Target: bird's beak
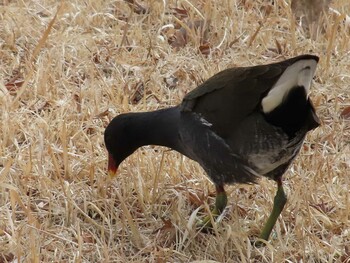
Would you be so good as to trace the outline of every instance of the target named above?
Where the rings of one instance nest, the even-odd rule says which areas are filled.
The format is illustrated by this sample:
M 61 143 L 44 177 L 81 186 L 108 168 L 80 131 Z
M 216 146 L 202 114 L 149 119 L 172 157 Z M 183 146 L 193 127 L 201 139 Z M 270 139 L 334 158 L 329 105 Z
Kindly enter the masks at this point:
M 108 154 L 108 174 L 110 178 L 114 178 L 116 176 L 117 168 L 118 168 L 111 154 Z

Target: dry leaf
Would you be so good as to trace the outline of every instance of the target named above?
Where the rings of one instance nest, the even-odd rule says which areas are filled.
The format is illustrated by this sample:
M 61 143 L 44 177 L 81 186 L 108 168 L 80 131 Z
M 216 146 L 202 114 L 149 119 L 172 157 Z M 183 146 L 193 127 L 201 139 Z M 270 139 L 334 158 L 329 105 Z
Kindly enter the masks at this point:
M 75 93 L 73 96 L 73 100 L 75 101 L 77 109 L 77 112 L 81 112 L 81 99 L 79 95 L 80 94 Z
M 6 83 L 5 84 L 6 89 L 8 90 L 11 95 L 16 95 L 17 92 L 19 88 L 23 85 L 24 81 L 24 79 L 19 75 L 17 75 L 13 77 Z
M 174 35 L 169 37 L 168 43 L 172 46 L 170 47 L 172 47 L 177 49 L 185 47 L 187 43 L 187 33 L 185 29 L 183 28 L 178 29 L 180 30 L 175 31 Z
M 277 47 L 277 52 L 278 54 L 282 54 L 283 53 L 283 49 L 281 45 L 277 39 L 275 39 L 276 49 Z
M 125 2 L 127 2 L 132 9 L 136 14 L 145 14 L 149 13 L 149 12 L 148 8 L 146 8 L 137 2 L 138 1 L 133 0 L 125 0 Z
M 247 216 L 248 214 L 248 209 L 246 209 L 240 205 L 236 204 L 237 212 L 238 210 L 238 215 L 243 218 Z
M 264 4 L 266 5 L 262 5 L 262 8 L 261 6 L 260 10 L 265 16 L 269 16 L 271 13 L 273 9 L 273 6 L 269 4 Z
M 15 259 L 15 258 L 14 254 L 10 253 L 9 254 L 5 254 L 1 253 L 0 256 L 0 261 L 1 263 L 4 262 L 4 263 L 7 262 L 16 262 Z
M 350 120 L 350 106 L 349 106 L 345 108 L 344 109 L 341 113 L 340 116 L 345 119 Z
M 200 46 L 199 47 L 200 52 L 204 55 L 209 55 L 211 51 L 211 49 L 209 43 L 206 43 Z
M 199 191 L 195 192 L 191 191 L 188 191 L 188 197 L 190 204 L 196 207 L 198 207 L 202 205 L 203 204 L 203 200 L 205 199 L 203 191 Z
M 204 47 L 208 42 L 208 37 L 209 27 L 210 21 L 201 20 L 197 20 L 193 22 L 190 21 L 184 24 L 179 28 L 177 29 L 173 35 L 169 37 L 168 43 L 174 48 L 183 48 L 187 44 L 191 37 L 193 38 L 195 37 L 199 37 L 199 43 L 201 43 Z M 207 49 L 203 47 L 203 51 Z M 187 31 L 190 30 L 190 32 Z
M 164 226 L 163 224 L 162 228 L 158 229 L 161 231 L 166 231 L 170 229 L 174 228 L 174 227 L 170 219 L 167 219 L 161 218 L 163 222 Z
M 99 53 L 98 52 L 94 52 L 92 55 L 92 61 L 96 64 L 101 64 L 101 57 Z
M 169 245 L 176 241 L 176 229 L 172 223 L 170 219 L 167 219 L 161 218 L 163 222 L 163 226 L 152 233 L 158 233 L 157 238 L 157 242 L 159 245 L 166 246 L 171 246 Z
M 43 111 L 48 110 L 48 112 L 51 112 L 51 108 L 52 108 L 51 102 L 47 101 L 46 101 L 41 104 L 43 105 L 38 106 L 35 110 L 35 111 L 37 114 L 41 114 Z
M 178 19 L 183 20 L 183 19 L 188 17 L 189 15 L 188 16 L 188 12 L 187 10 L 183 8 L 184 9 L 178 8 L 170 8 L 173 10 L 172 14 L 178 18 Z
M 135 88 L 134 86 L 135 91 L 133 95 L 131 96 L 130 101 L 133 105 L 137 104 L 144 96 L 145 94 L 145 89 L 144 84 L 141 80 L 140 82 L 136 83 Z
M 109 110 L 108 109 L 98 114 L 93 118 L 95 118 L 99 119 L 109 115 Z
M 246 10 L 252 10 L 253 6 L 253 1 L 251 0 L 242 0 L 238 2 L 241 6 L 242 4 L 244 8 Z
M 340 262 L 345 263 L 346 263 L 350 262 L 350 245 L 345 245 L 344 252 L 342 253 L 344 253 L 340 258 Z
M 82 238 L 84 243 L 86 243 L 95 244 L 95 240 L 94 238 L 90 233 L 86 232 L 82 232 Z
M 310 204 L 310 206 L 325 214 L 329 214 L 331 212 L 335 209 L 335 206 L 333 205 L 330 206 L 329 203 L 331 202 L 327 202 L 321 201 L 321 203 L 317 204 Z

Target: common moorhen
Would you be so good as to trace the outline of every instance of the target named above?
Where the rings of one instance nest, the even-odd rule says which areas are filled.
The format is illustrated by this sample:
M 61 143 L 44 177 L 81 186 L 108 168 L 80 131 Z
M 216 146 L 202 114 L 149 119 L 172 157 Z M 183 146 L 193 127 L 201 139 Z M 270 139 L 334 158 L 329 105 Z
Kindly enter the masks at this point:
M 313 55 L 302 55 L 277 63 L 247 67 L 239 67 L 227 69 L 218 73 L 187 94 L 178 106 L 149 112 L 121 114 L 113 119 L 105 130 L 105 144 L 109 154 L 108 168 L 110 175 L 115 175 L 119 164 L 141 146 L 148 145 L 157 145 L 169 147 L 198 162 L 203 168 L 216 187 L 217 194 L 213 216 L 218 216 L 223 210 L 227 203 L 227 198 L 224 188 L 224 184 L 245 183 L 254 183 L 259 176 L 265 176 L 276 181 L 278 187 L 274 202 L 273 209 L 260 235 L 261 239 L 268 240 L 271 231 L 287 200 L 282 184 L 282 176 L 299 151 L 305 138 L 306 133 L 319 125 L 319 121 L 308 95 L 319 58 Z M 209 216 L 204 221 L 204 225 L 211 223 Z

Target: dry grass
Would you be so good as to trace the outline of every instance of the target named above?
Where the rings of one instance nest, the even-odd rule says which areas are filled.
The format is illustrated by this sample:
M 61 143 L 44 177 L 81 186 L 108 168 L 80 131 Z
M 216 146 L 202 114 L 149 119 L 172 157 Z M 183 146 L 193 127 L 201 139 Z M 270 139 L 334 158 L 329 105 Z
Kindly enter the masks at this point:
M 344 17 L 328 14 L 321 29 L 314 39 L 309 39 L 301 27 L 292 23 L 292 16 L 287 1 L 275 1 L 274 6 L 268 6 L 267 1 L 200 1 L 194 0 L 170 1 L 165 7 L 163 1 L 139 2 L 144 8 L 129 5 L 123 1 L 66 1 L 54 19 L 60 3 L 52 0 L 30 1 L 0 1 L 0 208 L 0 262 L 189 262 L 199 260 L 213 260 L 217 262 L 350 262 L 350 121 L 339 117 L 342 110 L 350 105 L 350 30 L 344 22 Z M 198 165 L 173 151 L 157 147 L 145 147 L 126 160 L 120 168 L 117 179 L 109 182 L 106 175 L 106 153 L 103 141 L 104 128 L 112 117 L 121 112 L 151 110 L 177 104 L 187 92 L 218 71 L 235 65 L 244 66 L 278 61 L 301 53 L 313 53 L 321 57 L 311 96 L 324 125 L 309 134 L 302 152 L 285 176 L 289 200 L 266 247 L 256 248 L 250 243 L 258 234 L 271 210 L 275 187 L 273 182 L 263 179 L 256 185 L 236 185 L 228 187 L 229 205 L 212 235 L 197 232 L 193 226 L 199 216 L 213 201 L 214 188 Z M 187 33 L 186 45 L 172 48 L 167 39 L 179 33 L 167 25 L 181 23 L 192 31 Z M 349 0 L 334 1 L 332 8 L 342 14 L 350 14 Z M 172 7 L 185 8 L 187 18 L 175 18 Z M 208 21 L 201 26 L 202 34 L 185 21 Z M 208 47 L 213 48 L 208 56 Z

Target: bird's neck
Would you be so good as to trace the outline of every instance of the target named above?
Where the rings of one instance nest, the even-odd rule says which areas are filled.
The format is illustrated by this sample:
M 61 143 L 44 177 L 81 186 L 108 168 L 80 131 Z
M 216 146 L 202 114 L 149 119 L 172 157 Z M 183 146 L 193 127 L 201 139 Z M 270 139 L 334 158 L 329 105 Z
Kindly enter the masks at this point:
M 168 147 L 178 151 L 180 150 L 178 144 L 178 128 L 180 113 L 179 107 L 174 107 L 150 112 L 134 113 L 133 114 L 130 119 L 130 132 L 129 137 L 132 142 L 133 140 L 134 147 L 137 148 L 147 145 L 156 145 Z

